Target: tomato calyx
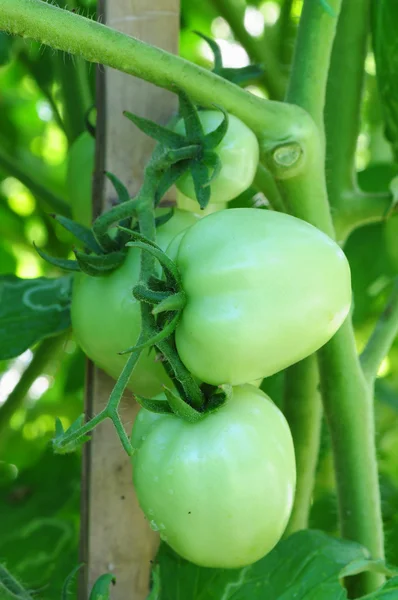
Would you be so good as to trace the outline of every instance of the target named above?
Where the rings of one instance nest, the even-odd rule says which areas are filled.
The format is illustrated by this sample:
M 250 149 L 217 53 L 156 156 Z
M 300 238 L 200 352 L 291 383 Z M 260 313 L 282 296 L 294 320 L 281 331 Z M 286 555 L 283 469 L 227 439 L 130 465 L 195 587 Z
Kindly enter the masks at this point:
M 205 402 L 202 408 L 198 410 L 182 399 L 180 395 L 174 391 L 164 386 L 164 392 L 167 400 L 155 399 L 150 399 L 135 395 L 137 401 L 142 407 L 151 412 L 158 414 L 172 414 L 190 423 L 197 423 L 211 413 L 218 409 L 232 397 L 232 386 L 228 385 L 224 385 L 216 387 L 205 384 L 201 387 L 205 397 Z

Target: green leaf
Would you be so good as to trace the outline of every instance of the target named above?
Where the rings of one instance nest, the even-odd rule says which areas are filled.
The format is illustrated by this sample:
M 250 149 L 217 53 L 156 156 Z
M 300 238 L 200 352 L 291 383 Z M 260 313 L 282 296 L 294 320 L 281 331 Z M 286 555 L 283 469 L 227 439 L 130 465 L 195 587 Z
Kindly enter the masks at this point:
M 200 568 L 183 559 L 175 553 L 165 544 L 161 545 L 157 558 L 160 569 L 162 588 L 159 600 L 174 600 L 178 598 L 186 598 L 190 600 L 273 600 L 347 600 L 347 594 L 340 581 L 344 569 L 353 562 L 363 561 L 362 570 L 367 569 L 367 563 L 374 563 L 369 558 L 366 550 L 356 543 L 331 537 L 319 531 L 305 530 L 291 536 L 277 545 L 272 552 L 259 561 L 242 569 L 220 569 Z M 384 596 L 371 596 L 378 599 Z
M 111 600 L 110 593 L 110 586 L 116 584 L 116 578 L 111 574 L 104 574 L 98 578 L 94 585 L 90 594 L 89 600 Z
M 72 279 L 70 275 L 55 279 L 41 278 L 24 280 L 12 275 L 0 276 L 0 360 L 14 358 L 42 339 L 55 335 L 69 328 L 70 324 L 70 308 L 72 284 Z
M 398 577 L 394 577 L 386 582 L 381 588 L 370 594 L 360 598 L 359 600 L 396 600 L 398 597 Z
M 158 565 L 157 565 L 153 568 L 152 573 L 152 585 L 151 590 L 148 597 L 147 596 L 147 600 L 160 600 L 161 584 L 160 574 L 160 570 Z
M 391 143 L 396 161 L 398 157 L 398 49 L 396 25 L 398 21 L 398 3 L 394 0 L 378 0 L 372 3 L 373 10 L 372 19 L 372 36 L 378 84 L 386 129 L 386 135 Z
M 66 454 L 74 452 L 86 442 L 90 440 L 90 436 L 83 434 L 73 441 L 65 442 L 65 438 L 69 437 L 69 435 L 76 432 L 84 425 L 85 415 L 81 414 L 65 432 L 61 422 L 57 417 L 55 425 L 55 435 L 52 441 L 54 453 L 59 454 Z

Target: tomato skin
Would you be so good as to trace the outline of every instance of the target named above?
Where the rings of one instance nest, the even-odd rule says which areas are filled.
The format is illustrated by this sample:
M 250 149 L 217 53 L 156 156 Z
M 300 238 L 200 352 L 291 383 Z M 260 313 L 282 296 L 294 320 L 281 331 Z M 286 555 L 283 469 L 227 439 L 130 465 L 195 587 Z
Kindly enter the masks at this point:
M 92 180 L 94 168 L 95 148 L 95 140 L 88 132 L 84 132 L 76 139 L 69 149 L 67 161 L 67 175 L 66 179 L 67 191 L 72 211 L 73 219 L 83 225 L 90 227 L 92 220 Z
M 117 269 L 110 274 L 99 277 L 91 277 L 82 273 L 77 274 L 74 282 L 71 309 L 72 326 L 78 343 L 90 359 L 112 377 L 117 380 L 129 355 L 120 356 L 119 352 L 135 344 L 140 332 L 140 303 L 132 296 L 132 288 L 139 281 L 140 259 L 140 251 L 132 247 L 128 252 L 125 262 Z M 128 384 L 128 388 L 139 395 L 150 396 L 160 393 L 163 384 L 171 385 L 161 364 L 155 360 L 156 355 L 153 350 L 149 353 L 144 350 L 141 355 Z M 166 247 L 176 234 L 199 219 L 194 214 L 177 210 L 172 218 L 158 229 L 157 241 L 162 248 Z
M 259 160 L 259 146 L 256 136 L 243 122 L 233 115 L 229 115 L 229 125 L 225 136 L 215 150 L 223 164 L 219 173 L 210 185 L 211 189 L 210 203 L 224 203 L 230 201 L 244 191 L 252 184 L 257 168 Z M 223 118 L 221 111 L 202 111 L 198 113 L 205 133 L 210 133 L 220 124 Z M 192 175 L 187 171 L 177 182 L 177 188 L 187 197 L 196 200 Z M 182 134 L 186 132 L 184 124 L 181 119 L 175 126 L 175 131 Z
M 282 413 L 261 390 L 247 384 L 234 388 L 231 399 L 215 412 L 208 415 L 197 424 L 188 423 L 173 415 L 157 416 L 155 420 L 136 421 L 135 438 L 139 443 L 133 461 L 133 477 L 139 503 L 151 525 L 169 545 L 183 557 L 200 566 L 220 568 L 237 568 L 253 563 L 269 552 L 279 540 L 287 524 L 292 507 L 296 477 L 294 451 L 290 430 Z
M 215 213 L 202 219 L 170 245 L 168 252 L 175 259 L 180 272 L 187 302 L 176 330 L 176 346 L 181 359 L 187 368 L 200 380 L 215 385 L 226 383 L 237 385 L 271 375 L 315 352 L 332 337 L 347 316 L 351 301 L 350 271 L 347 259 L 338 245 L 320 231 L 307 223 L 291 216 L 266 210 L 237 208 Z

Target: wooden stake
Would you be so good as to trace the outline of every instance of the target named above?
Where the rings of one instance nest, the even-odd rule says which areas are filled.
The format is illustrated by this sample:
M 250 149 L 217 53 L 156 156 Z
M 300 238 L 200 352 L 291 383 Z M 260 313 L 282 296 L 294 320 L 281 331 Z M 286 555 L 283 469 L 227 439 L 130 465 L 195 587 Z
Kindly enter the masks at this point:
M 111 594 L 112 600 L 143 600 L 147 597 L 151 559 L 156 551 L 157 537 L 149 528 L 137 503 L 132 484 L 131 464 L 118 439 L 110 421 L 101 424 L 94 432 L 90 444 L 86 444 L 83 461 L 81 559 L 89 565 L 81 580 L 79 600 L 87 600 L 87 591 L 102 573 L 113 572 L 118 582 Z M 165 124 L 176 107 L 176 97 L 168 92 L 116 71 L 99 67 L 97 94 L 98 117 L 97 128 L 96 174 L 94 180 L 94 196 L 93 211 L 95 215 L 109 208 L 114 198 L 114 191 L 103 176 L 104 168 L 119 177 L 134 196 L 141 184 L 144 167 L 153 149 L 153 142 L 134 127 L 123 115 L 124 109 Z M 172 52 L 177 52 L 179 24 L 179 0 L 154 0 L 149 3 L 145 0 L 101 0 L 99 8 L 99 18 L 114 28 Z M 97 414 L 106 404 L 114 382 L 101 371 L 90 364 L 88 368 L 86 391 L 86 415 Z M 120 406 L 120 412 L 127 431 L 131 429 L 138 407 L 130 394 L 126 394 Z

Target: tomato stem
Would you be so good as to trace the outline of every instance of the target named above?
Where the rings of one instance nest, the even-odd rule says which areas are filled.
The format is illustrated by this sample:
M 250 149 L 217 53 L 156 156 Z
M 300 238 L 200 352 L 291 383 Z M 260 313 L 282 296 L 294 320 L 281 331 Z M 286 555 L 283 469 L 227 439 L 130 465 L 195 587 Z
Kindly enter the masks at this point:
M 313 492 L 320 442 L 322 408 L 319 390 L 319 373 L 315 354 L 290 367 L 286 372 L 284 400 L 284 413 L 289 424 L 294 442 L 297 472 L 297 482 L 293 510 L 285 533 L 285 537 L 299 530 L 307 528 Z

